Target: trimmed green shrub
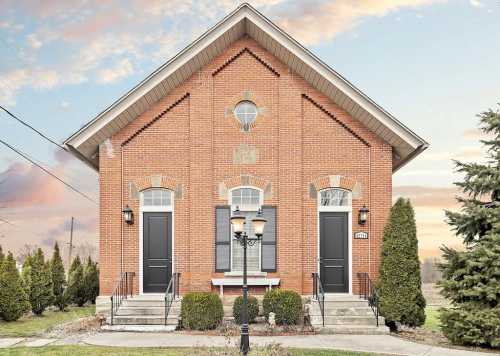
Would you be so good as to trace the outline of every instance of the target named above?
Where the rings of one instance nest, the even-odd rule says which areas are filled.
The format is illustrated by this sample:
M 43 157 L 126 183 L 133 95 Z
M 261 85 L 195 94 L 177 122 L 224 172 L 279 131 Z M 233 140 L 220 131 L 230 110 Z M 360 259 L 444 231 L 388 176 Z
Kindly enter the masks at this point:
M 181 313 L 183 326 L 190 329 L 197 330 L 203 330 L 214 329 L 221 323 L 223 316 L 223 306 L 221 300 L 217 294 L 206 292 L 192 292 L 186 294 L 183 298 L 181 304 Z
M 84 268 L 84 281 L 86 301 L 91 302 L 89 303 L 95 304 L 96 299 L 99 293 L 99 274 L 97 266 L 97 263 L 94 263 L 89 256 L 87 259 L 87 262 Z
M 296 292 L 291 290 L 275 289 L 271 289 L 265 293 L 263 301 L 263 308 L 266 319 L 268 319 L 270 311 L 275 313 L 275 320 L 278 325 L 294 325 L 299 323 L 302 315 L 302 300 L 300 295 Z
M 13 321 L 19 319 L 30 307 L 27 296 L 23 288 L 20 276 L 14 259 L 12 253 L 9 253 L 7 257 L 3 261 L 0 267 L 0 317 L 6 321 Z
M 54 305 L 58 307 L 60 311 L 64 310 L 67 304 L 67 301 L 65 297 L 64 292 L 66 285 L 66 281 L 65 272 L 59 249 L 57 242 L 56 241 L 53 254 L 50 264 L 51 275 L 53 286 L 54 301 Z
M 37 315 L 42 314 L 45 309 L 53 303 L 54 297 L 52 280 L 50 270 L 50 264 L 44 261 L 44 255 L 42 250 L 39 247 L 35 254 L 29 259 L 27 272 L 26 273 L 28 276 L 25 281 L 25 285 L 28 290 L 28 296 L 32 312 Z
M 400 197 L 391 209 L 389 220 L 385 227 L 383 239 L 379 282 L 378 289 L 380 300 L 380 310 L 390 328 L 395 330 L 396 322 L 413 327 L 422 325 L 425 320 L 425 307 L 426 303 L 421 290 L 420 264 L 418 257 L 418 243 L 416 235 L 416 226 L 414 212 L 409 200 Z
M 250 323 L 254 322 L 256 317 L 258 316 L 259 308 L 259 304 L 257 298 L 253 296 L 248 296 L 248 322 Z M 237 324 L 242 324 L 242 314 L 243 296 L 238 296 L 235 300 L 233 306 L 233 315 L 234 319 Z
M 68 285 L 65 291 L 65 296 L 69 302 L 72 302 L 80 307 L 84 305 L 87 297 L 86 292 L 86 287 L 84 283 L 84 270 L 78 255 L 73 261 L 70 267 L 70 272 L 68 278 Z

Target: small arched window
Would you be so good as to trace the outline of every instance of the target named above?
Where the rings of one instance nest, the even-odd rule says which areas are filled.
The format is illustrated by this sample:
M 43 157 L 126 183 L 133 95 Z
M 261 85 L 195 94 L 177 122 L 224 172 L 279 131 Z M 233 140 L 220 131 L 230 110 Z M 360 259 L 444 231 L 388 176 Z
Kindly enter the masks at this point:
M 349 191 L 343 189 L 335 188 L 328 188 L 330 189 L 325 189 L 320 192 L 320 206 L 331 207 L 347 207 L 351 205 L 351 195 Z
M 172 195 L 170 190 L 158 188 L 154 188 L 143 191 L 141 195 L 141 206 L 160 207 L 167 207 L 172 205 L 172 199 L 171 195 Z
M 234 207 L 238 206 L 240 210 L 256 211 L 260 208 L 261 202 L 261 191 L 257 189 L 251 188 L 238 188 L 231 191 L 231 205 Z

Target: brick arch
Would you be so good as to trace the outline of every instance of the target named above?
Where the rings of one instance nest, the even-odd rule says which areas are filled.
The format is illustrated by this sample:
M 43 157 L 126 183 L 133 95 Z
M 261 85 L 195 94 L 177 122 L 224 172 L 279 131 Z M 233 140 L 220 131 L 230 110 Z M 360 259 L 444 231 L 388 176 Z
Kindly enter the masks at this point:
M 272 199 L 273 191 L 271 182 L 267 180 L 260 177 L 249 175 L 242 174 L 237 176 L 227 178 L 222 181 L 218 184 L 219 198 L 223 200 L 227 199 L 229 190 L 241 186 L 252 186 L 258 188 L 262 190 L 264 195 L 264 200 Z
M 253 186 L 264 190 L 269 183 L 270 182 L 262 178 L 250 175 L 241 175 L 233 177 L 227 179 L 222 182 L 228 190 L 235 188 L 239 186 Z
M 162 188 L 171 190 L 175 192 L 179 189 L 179 184 L 173 178 L 158 174 L 159 175 L 153 175 L 139 178 L 134 180 L 133 185 L 134 183 L 137 193 L 147 189 L 154 188 Z
M 333 188 L 340 188 L 348 190 L 352 192 L 352 198 L 357 199 L 361 198 L 362 188 L 361 183 L 352 178 L 339 175 L 329 175 L 316 178 L 316 179 L 310 183 L 311 197 L 316 197 L 316 193 L 322 189 Z

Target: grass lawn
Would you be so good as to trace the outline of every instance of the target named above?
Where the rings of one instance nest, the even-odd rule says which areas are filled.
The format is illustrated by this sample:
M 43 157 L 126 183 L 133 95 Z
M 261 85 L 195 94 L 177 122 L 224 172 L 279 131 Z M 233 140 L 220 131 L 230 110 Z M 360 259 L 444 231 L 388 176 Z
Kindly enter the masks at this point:
M 183 348 L 172 349 L 150 348 L 120 348 L 106 347 L 84 346 L 50 346 L 38 348 L 29 348 L 23 347 L 0 350 L 0 355 L 18 356 L 33 355 L 59 356 L 68 355 L 74 356 L 83 355 L 93 355 L 97 356 L 104 355 L 109 356 L 116 355 L 133 356 L 156 355 L 181 356 L 194 355 L 201 356 L 206 354 L 206 350 L 201 349 Z M 289 352 L 294 356 L 366 356 L 374 354 L 330 350 L 310 350 L 293 349 Z M 264 355 L 258 351 L 254 352 L 250 352 L 250 355 Z
M 45 311 L 42 316 L 28 315 L 21 318 L 17 321 L 9 322 L 0 321 L 0 337 L 18 337 L 35 336 L 40 334 L 52 327 L 84 317 L 95 315 L 95 305 L 89 305 L 91 306 L 77 307 L 68 307 L 68 310 L 63 312 L 57 311 Z
M 439 331 L 440 330 L 439 326 L 440 322 L 438 318 L 439 314 L 438 307 L 427 306 L 425 310 L 426 314 L 426 318 L 425 323 L 423 326 L 424 328 L 435 331 Z

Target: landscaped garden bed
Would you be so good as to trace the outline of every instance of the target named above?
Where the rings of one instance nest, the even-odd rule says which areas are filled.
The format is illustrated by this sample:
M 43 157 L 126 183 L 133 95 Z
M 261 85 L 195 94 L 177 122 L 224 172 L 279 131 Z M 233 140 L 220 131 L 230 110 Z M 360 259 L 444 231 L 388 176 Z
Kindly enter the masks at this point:
M 67 329 L 71 324 L 75 328 L 77 327 L 73 324 L 82 318 L 93 320 L 95 320 L 95 305 L 87 305 L 89 306 L 77 307 L 67 307 L 67 310 L 63 311 L 55 310 L 54 309 L 45 311 L 42 315 L 27 314 L 15 321 L 8 322 L 0 321 L 0 337 L 19 337 L 40 336 L 52 332 L 63 329 L 65 324 Z

